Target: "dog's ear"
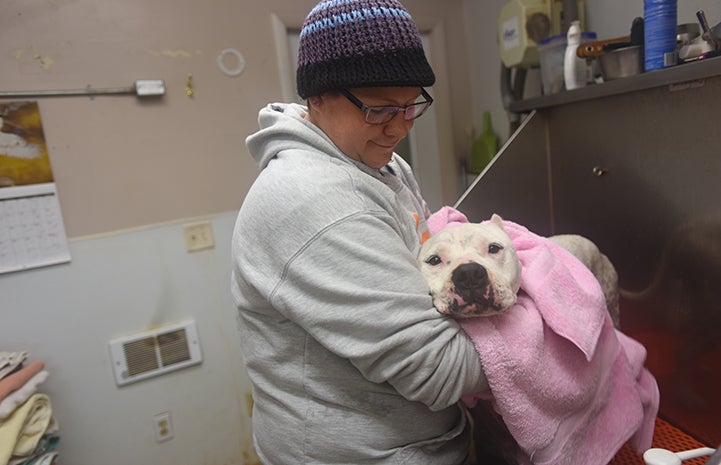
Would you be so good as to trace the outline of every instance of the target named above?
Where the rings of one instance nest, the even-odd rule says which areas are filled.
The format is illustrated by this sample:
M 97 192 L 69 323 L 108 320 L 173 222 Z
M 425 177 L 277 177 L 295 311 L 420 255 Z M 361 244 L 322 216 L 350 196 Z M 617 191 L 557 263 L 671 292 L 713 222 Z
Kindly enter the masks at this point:
M 502 229 L 504 229 L 503 220 L 501 216 L 497 214 L 494 213 L 491 218 L 490 222 Z

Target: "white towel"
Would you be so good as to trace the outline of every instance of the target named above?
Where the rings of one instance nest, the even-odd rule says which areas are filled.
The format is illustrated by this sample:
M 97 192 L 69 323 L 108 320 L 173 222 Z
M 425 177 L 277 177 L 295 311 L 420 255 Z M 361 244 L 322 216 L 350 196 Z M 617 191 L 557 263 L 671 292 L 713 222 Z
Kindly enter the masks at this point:
M 0 352 L 0 380 L 6 376 L 11 373 L 27 359 L 28 355 L 28 351 L 21 351 L 17 352 Z

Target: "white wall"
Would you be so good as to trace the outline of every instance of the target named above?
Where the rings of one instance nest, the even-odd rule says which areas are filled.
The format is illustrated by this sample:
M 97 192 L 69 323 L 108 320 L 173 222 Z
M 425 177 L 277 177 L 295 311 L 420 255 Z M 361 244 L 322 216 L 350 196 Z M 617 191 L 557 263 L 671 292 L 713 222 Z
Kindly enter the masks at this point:
M 497 45 L 497 21 L 502 7 L 506 4 L 506 0 L 463 0 L 466 33 L 469 43 L 469 64 L 472 87 L 473 125 L 477 129 L 481 128 L 483 110 L 491 111 L 493 124 L 502 141 L 508 138 L 508 118 L 501 102 L 500 89 L 500 58 Z M 635 17 L 643 16 L 643 0 L 586 0 L 587 30 L 596 32 L 599 40 L 629 35 L 632 21 Z M 711 26 L 721 22 L 721 3 L 717 0 L 678 0 L 678 23 L 697 23 L 696 14 L 697 10 L 704 10 Z M 540 81 L 537 70 L 532 70 L 529 74 L 527 91 L 534 95 L 540 95 Z
M 250 387 L 242 369 L 234 309 L 229 295 L 230 239 L 235 214 L 211 217 L 216 244 L 215 249 L 186 253 L 181 222 L 70 242 L 72 263 L 0 276 L 0 350 L 28 350 L 31 360 L 43 360 L 51 376 L 39 389 L 49 395 L 60 426 L 60 463 L 117 465 L 152 463 L 242 465 L 244 458 L 253 458 L 250 423 L 246 400 Z M 196 320 L 203 357 L 202 364 L 121 387 L 116 386 L 107 346 L 110 339 L 188 319 Z M 152 421 L 154 414 L 171 411 L 175 438 L 160 445 L 155 442 Z

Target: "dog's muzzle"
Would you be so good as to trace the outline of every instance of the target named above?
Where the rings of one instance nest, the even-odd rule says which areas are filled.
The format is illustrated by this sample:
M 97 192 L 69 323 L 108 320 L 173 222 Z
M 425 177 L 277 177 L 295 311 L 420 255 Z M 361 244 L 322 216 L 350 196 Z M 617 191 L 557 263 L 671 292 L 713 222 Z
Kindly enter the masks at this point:
M 455 294 L 462 300 L 465 305 L 478 304 L 488 305 L 493 299 L 492 285 L 490 287 L 489 277 L 486 268 L 477 263 L 472 262 L 458 266 L 453 272 L 451 276 L 451 280 L 454 286 Z

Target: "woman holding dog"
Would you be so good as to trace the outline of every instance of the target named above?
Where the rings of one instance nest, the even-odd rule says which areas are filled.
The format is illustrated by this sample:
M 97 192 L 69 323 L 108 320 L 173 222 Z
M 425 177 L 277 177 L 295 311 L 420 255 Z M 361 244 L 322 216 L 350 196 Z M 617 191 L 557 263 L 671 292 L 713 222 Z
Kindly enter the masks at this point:
M 297 464 L 408 464 L 458 465 L 466 463 L 471 430 L 460 397 L 489 388 L 473 345 L 455 321 L 436 312 L 416 262 L 429 213 L 410 168 L 393 150 L 433 101 L 425 88 L 434 84 L 435 76 L 424 54 L 418 30 L 409 13 L 397 0 L 323 0 L 309 12 L 301 32 L 297 75 L 298 93 L 308 104 L 270 104 L 259 112 L 260 131 L 247 138 L 248 149 L 262 170 L 240 209 L 233 237 L 233 296 L 238 309 L 243 353 L 254 394 L 253 426 L 256 449 L 264 465 Z

